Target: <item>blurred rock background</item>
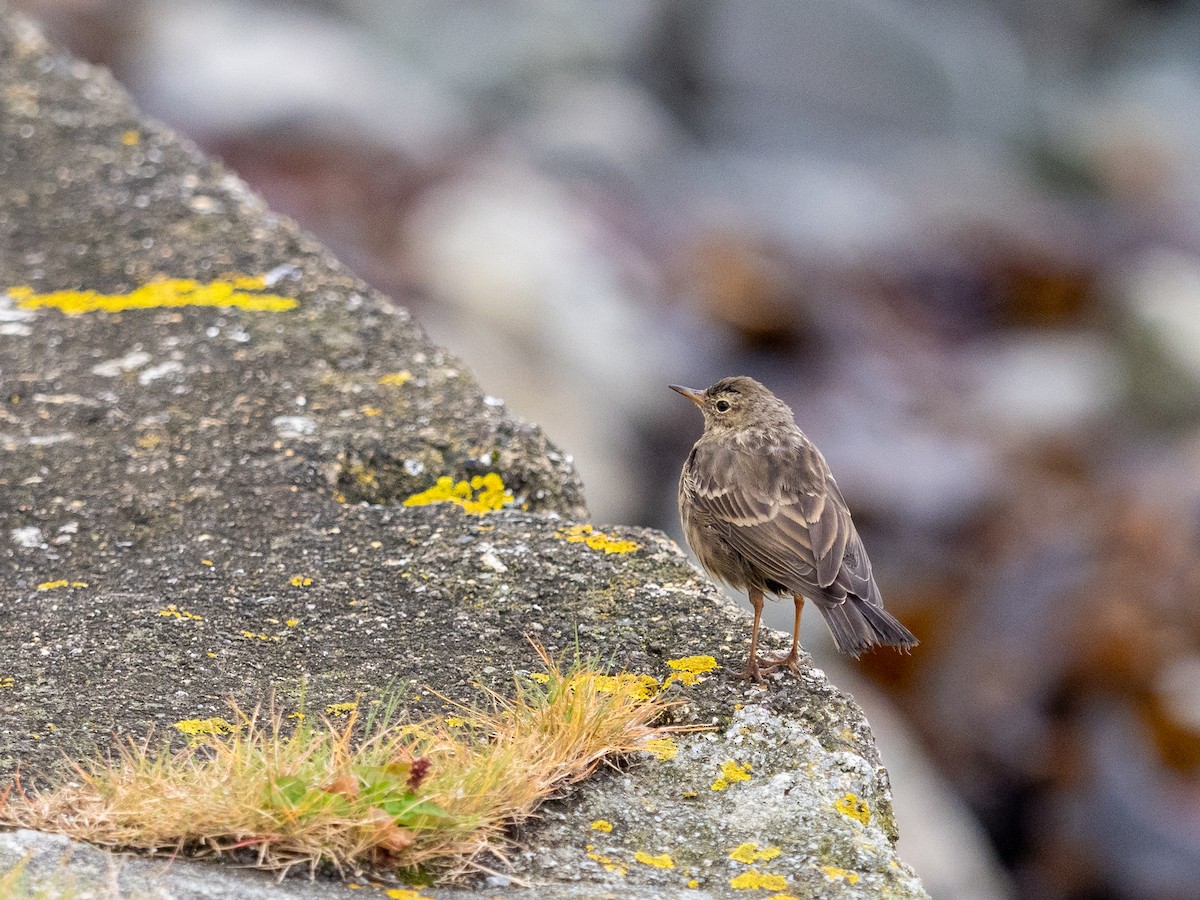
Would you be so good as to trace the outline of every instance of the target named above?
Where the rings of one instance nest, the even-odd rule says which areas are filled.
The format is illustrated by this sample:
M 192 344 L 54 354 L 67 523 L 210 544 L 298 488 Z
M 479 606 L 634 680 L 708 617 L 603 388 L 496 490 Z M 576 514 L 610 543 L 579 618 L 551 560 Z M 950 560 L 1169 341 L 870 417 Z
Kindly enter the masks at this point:
M 817 661 L 865 702 L 896 785 L 904 853 L 935 897 L 1189 898 L 1200 881 L 1200 117 L 1200 3 L 1195 0 L 827 0 L 626 0 L 616 5 L 567 0 L 22 0 L 14 3 L 76 54 L 111 67 L 144 107 L 221 157 L 278 210 L 293 215 L 367 279 L 412 308 L 436 339 L 467 359 L 485 386 L 575 455 L 596 520 L 651 524 L 680 537 L 673 500 L 678 468 L 701 426 L 694 409 L 664 387 L 669 381 L 703 387 L 724 374 L 754 374 L 784 397 L 831 462 L 863 532 L 889 605 L 923 640 L 911 658 L 878 652 L 854 667 L 836 658 L 815 615 L 803 634 Z

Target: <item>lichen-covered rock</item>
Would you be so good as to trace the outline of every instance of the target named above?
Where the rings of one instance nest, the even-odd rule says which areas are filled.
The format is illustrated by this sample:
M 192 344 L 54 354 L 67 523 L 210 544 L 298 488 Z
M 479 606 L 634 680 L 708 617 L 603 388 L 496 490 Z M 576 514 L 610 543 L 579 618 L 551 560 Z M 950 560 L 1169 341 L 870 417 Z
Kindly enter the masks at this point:
M 521 828 L 513 874 L 547 897 L 924 896 L 918 880 L 896 857 L 888 780 L 859 709 L 815 670 L 762 687 L 729 677 L 745 656 L 747 623 L 662 535 L 641 529 L 591 529 L 570 460 L 481 391 L 459 363 L 429 342 L 406 313 L 362 283 L 183 140 L 137 114 L 108 76 L 52 51 L 25 23 L 0 17 L 0 673 L 0 773 L 46 771 L 123 735 L 224 715 L 226 697 L 250 706 L 268 695 L 322 709 L 399 682 L 417 714 L 444 714 L 446 699 L 471 702 L 480 682 L 503 690 L 513 670 L 536 665 L 527 635 L 559 654 L 578 650 L 669 685 L 678 723 L 707 726 L 648 748 L 623 771 L 604 771 Z M 331 896 L 332 885 L 284 884 L 177 861 L 164 877 L 159 863 L 113 858 L 76 846 L 65 877 L 86 885 L 102 875 L 140 896 L 206 897 L 253 896 Z M 31 876 L 64 856 L 58 838 L 0 834 L 0 874 L 32 851 Z M 502 879 L 422 891 L 436 897 L 521 895 Z

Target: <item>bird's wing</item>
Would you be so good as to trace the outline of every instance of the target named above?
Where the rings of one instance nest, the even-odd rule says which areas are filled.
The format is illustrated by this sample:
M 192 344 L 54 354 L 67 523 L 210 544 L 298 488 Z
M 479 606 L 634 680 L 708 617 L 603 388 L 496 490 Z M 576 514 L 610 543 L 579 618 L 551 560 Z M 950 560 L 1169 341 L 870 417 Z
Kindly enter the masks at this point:
M 692 501 L 715 522 L 722 524 L 727 541 L 768 579 L 814 599 L 837 600 L 851 594 L 870 600 L 876 592 L 869 562 L 842 495 L 818 450 L 806 439 L 799 437 L 757 452 L 743 447 L 716 444 L 697 448 L 698 455 L 703 455 L 692 468 Z

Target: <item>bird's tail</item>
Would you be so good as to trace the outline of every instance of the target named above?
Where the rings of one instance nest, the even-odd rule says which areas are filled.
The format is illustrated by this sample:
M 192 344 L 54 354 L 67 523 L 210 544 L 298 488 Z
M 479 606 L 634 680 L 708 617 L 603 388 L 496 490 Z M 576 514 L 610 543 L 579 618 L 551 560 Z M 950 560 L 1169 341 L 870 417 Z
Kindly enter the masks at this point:
M 851 595 L 842 602 L 828 605 L 818 604 L 839 650 L 857 657 L 862 651 L 877 645 L 886 645 L 908 650 L 918 644 L 916 637 L 886 610 L 858 597 Z

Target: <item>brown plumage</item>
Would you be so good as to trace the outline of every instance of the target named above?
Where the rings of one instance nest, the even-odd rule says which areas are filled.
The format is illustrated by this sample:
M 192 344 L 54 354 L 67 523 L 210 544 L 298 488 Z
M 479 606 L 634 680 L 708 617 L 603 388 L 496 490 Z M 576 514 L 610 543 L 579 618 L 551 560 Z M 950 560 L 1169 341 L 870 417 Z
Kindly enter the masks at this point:
M 761 673 L 783 668 L 798 672 L 798 634 L 804 598 L 812 600 L 823 614 L 839 650 L 857 656 L 862 650 L 881 644 L 907 649 L 917 645 L 916 637 L 885 610 L 870 564 L 845 502 L 822 454 L 797 426 L 791 409 L 760 383 L 746 376 L 724 378 L 703 392 L 671 384 L 671 388 L 695 402 L 704 414 L 705 430 L 686 460 L 679 483 L 679 506 L 685 536 L 707 573 L 748 594 L 755 613 L 746 677 L 761 681 Z M 790 654 L 758 661 L 757 640 L 765 592 L 794 597 L 795 627 Z

